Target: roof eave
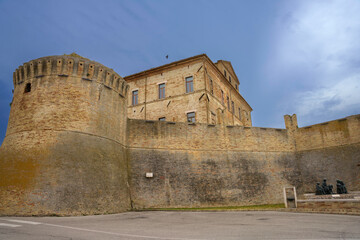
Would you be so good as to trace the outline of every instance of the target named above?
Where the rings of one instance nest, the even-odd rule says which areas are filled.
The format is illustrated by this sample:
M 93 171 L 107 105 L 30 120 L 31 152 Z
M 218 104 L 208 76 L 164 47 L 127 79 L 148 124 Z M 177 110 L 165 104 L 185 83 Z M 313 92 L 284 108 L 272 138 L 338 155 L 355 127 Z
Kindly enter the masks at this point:
M 130 75 L 124 77 L 125 80 L 128 81 L 132 81 L 132 80 L 140 78 L 140 77 L 148 75 L 148 74 L 158 72 L 172 67 L 175 66 L 186 63 L 187 62 L 191 62 L 205 57 L 209 59 L 207 55 L 205 54 L 202 54 L 198 55 L 188 58 L 173 62 L 153 68 L 143 71 Z

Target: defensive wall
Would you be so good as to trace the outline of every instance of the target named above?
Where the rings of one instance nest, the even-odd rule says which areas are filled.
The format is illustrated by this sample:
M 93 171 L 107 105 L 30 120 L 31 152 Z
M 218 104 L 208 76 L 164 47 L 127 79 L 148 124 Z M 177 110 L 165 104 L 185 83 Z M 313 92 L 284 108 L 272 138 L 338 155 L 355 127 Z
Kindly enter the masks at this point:
M 296 116 L 285 115 L 285 129 L 198 124 L 127 119 L 127 83 L 112 70 L 98 63 L 82 58 L 71 56 L 52 56 L 31 61 L 18 68 L 14 74 L 14 94 L 6 137 L 0 149 L 0 215 L 70 215 L 114 213 L 138 208 L 159 207 L 191 207 L 279 203 L 283 201 L 282 190 L 283 186 L 296 186 L 299 193 L 313 192 L 315 182 L 327 177 L 329 183 L 334 183 L 336 178 L 343 179 L 350 191 L 359 189 L 360 165 L 360 115 L 306 127 L 298 128 Z
M 152 207 L 190 207 L 229 205 L 241 205 L 271 203 L 278 203 L 282 201 L 282 186 L 293 185 L 299 186 L 300 178 L 294 155 L 294 146 L 286 130 L 249 127 L 196 124 L 142 121 L 138 120 L 129 120 L 128 129 L 128 154 L 130 161 L 130 174 L 133 206 L 137 208 Z M 154 178 L 145 178 L 146 172 L 153 173 Z
M 302 183 L 300 187 L 300 192 L 314 192 L 314 183 L 320 181 L 325 177 L 333 186 L 336 182 L 336 178 L 344 181 L 350 190 L 360 190 L 360 115 L 354 115 L 345 118 L 305 127 L 299 128 L 292 132 L 292 134 L 295 140 L 296 160 L 299 164 L 300 170 L 302 174 Z
M 196 207 L 226 205 L 266 204 L 283 202 L 282 190 L 283 186 L 295 186 L 299 193 L 313 192 L 315 183 L 327 177 L 329 183 L 335 183 L 337 178 L 344 180 L 350 190 L 359 190 L 360 136 L 360 115 L 351 116 L 346 118 L 302 128 L 297 127 L 296 115 L 291 116 L 285 115 L 286 129 L 179 123 L 135 120 L 128 119 L 128 156 L 130 167 L 130 173 L 133 207 L 137 208 L 158 207 Z M 154 174 L 152 178 L 145 178 L 146 172 Z

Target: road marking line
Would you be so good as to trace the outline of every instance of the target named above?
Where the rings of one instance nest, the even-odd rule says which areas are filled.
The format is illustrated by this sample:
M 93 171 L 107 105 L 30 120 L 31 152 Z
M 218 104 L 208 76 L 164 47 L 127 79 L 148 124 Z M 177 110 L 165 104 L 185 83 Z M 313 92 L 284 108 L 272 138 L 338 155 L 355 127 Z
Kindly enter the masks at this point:
M 4 223 L 0 223 L 0 226 L 13 227 L 19 227 L 22 225 L 8 224 Z
M 163 237 L 145 236 L 141 235 L 123 234 L 119 233 L 111 232 L 96 230 L 81 228 L 67 226 L 59 225 L 54 224 L 42 223 L 44 225 L 56 227 L 65 228 L 74 230 L 85 231 L 89 232 L 100 233 L 118 236 L 123 236 L 137 238 L 157 239 L 174 240 L 207 240 L 205 239 L 198 239 L 180 238 Z
M 4 220 L 12 222 L 21 223 L 34 225 L 38 225 L 43 224 L 39 222 L 27 221 L 21 220 L 7 219 L 1 219 Z

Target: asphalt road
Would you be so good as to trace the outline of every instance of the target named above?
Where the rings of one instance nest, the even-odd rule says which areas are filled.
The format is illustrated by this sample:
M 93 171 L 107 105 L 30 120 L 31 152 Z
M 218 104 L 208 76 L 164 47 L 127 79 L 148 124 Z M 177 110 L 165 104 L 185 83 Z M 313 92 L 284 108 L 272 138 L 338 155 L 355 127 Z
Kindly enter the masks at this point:
M 239 212 L 131 212 L 111 215 L 72 217 L 0 217 L 0 239 L 13 240 L 51 240 L 82 239 L 87 240 L 98 239 L 126 239 L 133 240 L 156 239 L 182 240 L 209 239 L 229 240 L 236 239 L 360 239 L 360 216 L 355 216 L 324 214 L 307 214 L 282 212 L 243 211 Z

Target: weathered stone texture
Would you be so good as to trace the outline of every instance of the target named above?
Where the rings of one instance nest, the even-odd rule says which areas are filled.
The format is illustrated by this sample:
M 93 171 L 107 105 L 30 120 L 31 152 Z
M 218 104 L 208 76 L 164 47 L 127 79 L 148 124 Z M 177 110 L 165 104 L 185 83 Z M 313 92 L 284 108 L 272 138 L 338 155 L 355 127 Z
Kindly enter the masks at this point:
M 194 150 L 198 149 L 205 150 L 232 150 L 258 152 L 270 151 L 279 152 L 293 152 L 295 149 L 286 129 L 259 128 L 253 127 L 230 126 L 202 124 L 174 123 L 162 122 L 156 121 L 146 122 L 142 120 L 128 119 L 128 147 L 133 148 L 177 149 Z
M 130 206 L 127 182 L 127 164 L 125 156 L 126 112 L 126 84 L 122 78 L 111 70 L 97 63 L 82 59 L 63 56 L 53 56 L 32 61 L 21 66 L 15 73 L 14 80 L 15 88 L 6 137 L 0 151 L 0 180 L 1 214 L 27 215 L 36 214 L 57 214 L 62 215 L 89 214 L 126 211 Z M 27 89 L 29 83 L 32 87 Z
M 297 123 L 296 116 L 290 117 L 284 117 L 289 130 L 289 134 L 294 137 L 296 153 L 296 157 L 302 175 L 303 182 L 299 191 L 302 192 L 314 192 L 314 183 L 322 181 L 323 178 L 326 178 L 330 184 L 335 184 L 337 179 L 341 179 L 346 183 L 349 190 L 358 190 L 360 186 L 358 179 L 360 178 L 360 124 L 360 119 L 359 115 L 355 115 L 346 118 L 323 123 L 301 128 L 297 128 Z
M 298 151 L 317 149 L 321 149 L 331 147 L 335 147 L 344 145 L 355 144 L 360 142 L 360 115 L 355 115 L 346 118 L 314 125 L 297 129 L 294 136 L 296 141 L 296 147 Z
M 308 138 L 302 135 L 304 128 L 293 128 L 288 124 L 289 129 L 251 128 L 237 126 L 229 127 L 218 125 L 175 123 L 157 122 L 148 122 L 130 119 L 128 125 L 128 141 L 133 197 L 133 207 L 149 207 L 211 206 L 216 205 L 236 205 L 281 202 L 282 194 L 281 190 L 285 186 L 296 186 L 300 194 L 314 191 L 314 184 L 326 177 L 333 184 L 337 178 L 344 180 L 350 190 L 359 190 L 359 171 L 360 153 L 358 129 L 359 116 L 352 116 L 340 121 L 341 127 L 333 127 L 338 124 L 338 120 L 323 124 L 315 125 L 311 133 L 308 127 L 304 130 L 312 136 L 325 134 L 327 138 L 321 137 Z M 316 149 L 303 149 L 305 144 L 312 146 L 321 145 Z M 145 177 L 146 172 L 154 172 L 154 178 L 149 179 Z
M 292 153 L 282 153 L 270 152 L 266 153 L 252 152 L 222 151 L 196 151 L 166 150 L 134 149 L 129 149 L 129 157 L 134 160 L 130 163 L 131 172 L 130 176 L 131 182 L 133 208 L 162 207 L 193 207 L 246 205 L 272 203 L 278 203 L 282 201 L 282 189 L 277 186 L 292 185 L 299 185 L 299 176 L 296 170 L 296 164 Z M 154 178 L 145 177 L 146 172 L 153 172 Z M 290 174 L 289 178 L 283 178 L 284 174 Z M 283 167 L 286 161 L 287 168 Z
M 164 207 L 234 205 L 273 203 L 281 202 L 281 196 L 282 186 L 289 185 L 300 185 L 300 176 L 295 158 L 293 145 L 289 143 L 288 135 L 286 130 L 235 127 L 226 127 L 221 125 L 211 126 L 204 124 L 191 125 L 184 123 L 171 124 L 163 122 L 151 122 L 145 123 L 140 120 L 129 120 L 128 129 L 129 133 L 128 140 L 130 167 L 133 206 L 137 208 L 148 207 Z M 154 178 L 145 178 L 146 172 L 153 172 Z
M 67 131 L 60 132 L 46 131 L 44 133 L 34 132 L 24 132 L 12 135 L 4 142 L 0 154 L 1 163 L 0 174 L 1 178 L 0 189 L 0 214 L 5 215 L 68 215 L 113 213 L 128 210 L 130 206 L 127 182 L 127 167 L 124 148 L 116 142 L 95 136 Z M 20 142 L 25 138 L 28 144 L 34 147 L 24 148 L 16 148 L 16 142 Z M 55 142 L 38 144 L 39 140 L 54 139 Z M 32 134 L 35 138 L 27 138 Z

